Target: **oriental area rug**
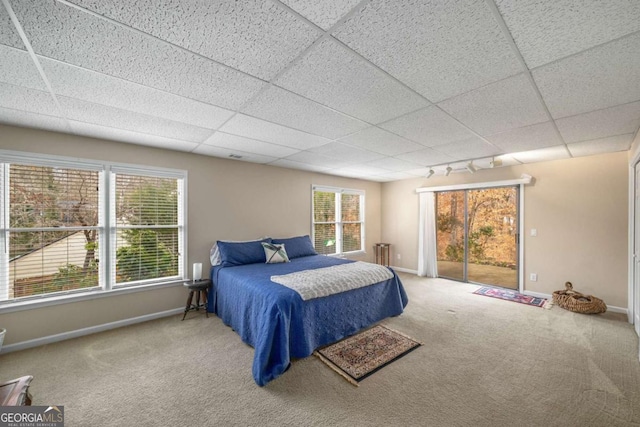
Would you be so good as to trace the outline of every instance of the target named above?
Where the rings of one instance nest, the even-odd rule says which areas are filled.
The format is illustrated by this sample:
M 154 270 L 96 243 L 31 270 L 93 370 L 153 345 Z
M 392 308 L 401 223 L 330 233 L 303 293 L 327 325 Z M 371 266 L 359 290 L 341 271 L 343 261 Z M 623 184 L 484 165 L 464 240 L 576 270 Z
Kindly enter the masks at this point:
M 316 351 L 314 354 L 327 365 L 354 385 L 358 386 L 360 381 L 417 348 L 423 344 L 408 337 L 401 333 L 381 325 L 376 326 Z
M 475 294 L 496 298 L 528 305 L 545 308 L 551 308 L 551 303 L 548 299 L 525 295 L 515 291 L 504 289 L 488 287 L 482 287 L 473 292 Z

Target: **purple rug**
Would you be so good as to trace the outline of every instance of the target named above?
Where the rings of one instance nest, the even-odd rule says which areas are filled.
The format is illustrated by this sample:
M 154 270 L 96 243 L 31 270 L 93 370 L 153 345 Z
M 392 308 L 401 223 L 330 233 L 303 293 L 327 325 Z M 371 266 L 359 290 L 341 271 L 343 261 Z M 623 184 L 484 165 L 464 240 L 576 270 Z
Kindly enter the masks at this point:
M 489 287 L 482 287 L 472 293 L 476 294 L 501 299 L 544 308 L 548 305 L 548 300 L 543 298 L 536 297 L 525 295 L 515 291 L 505 289 Z

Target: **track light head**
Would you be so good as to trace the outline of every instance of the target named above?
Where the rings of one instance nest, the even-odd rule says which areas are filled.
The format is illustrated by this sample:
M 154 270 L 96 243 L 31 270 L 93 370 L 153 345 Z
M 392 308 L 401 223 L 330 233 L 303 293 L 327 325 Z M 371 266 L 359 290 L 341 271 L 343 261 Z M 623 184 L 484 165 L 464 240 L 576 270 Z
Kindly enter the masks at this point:
M 432 169 L 429 169 L 429 170 L 426 177 L 427 179 L 434 175 L 435 173 L 436 172 Z
M 445 170 L 445 176 L 449 176 L 450 172 L 451 174 L 452 168 L 448 165 L 446 169 Z
M 473 174 L 474 173 L 478 170 L 477 169 L 473 164 L 473 161 L 469 161 L 466 166 L 467 170 L 471 173 Z
M 502 160 L 500 159 L 496 159 L 494 157 L 490 163 L 490 167 L 493 168 L 502 166 Z

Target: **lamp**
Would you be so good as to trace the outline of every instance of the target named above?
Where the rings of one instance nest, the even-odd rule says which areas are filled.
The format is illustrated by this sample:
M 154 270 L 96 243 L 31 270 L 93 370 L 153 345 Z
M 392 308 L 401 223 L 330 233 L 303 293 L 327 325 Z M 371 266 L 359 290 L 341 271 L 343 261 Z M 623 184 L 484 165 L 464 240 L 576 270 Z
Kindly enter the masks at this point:
M 452 168 L 448 165 L 446 169 L 445 170 L 445 176 L 449 176 L 450 172 L 451 174 Z
M 435 173 L 433 169 L 429 168 L 431 169 L 429 170 L 426 177 L 427 179 L 434 175 L 434 173 Z
M 202 278 L 202 263 L 194 263 L 193 266 L 193 272 L 192 279 L 195 283 L 195 281 L 200 281 Z
M 474 173 L 478 170 L 477 169 L 473 164 L 473 161 L 469 161 L 466 166 L 466 168 L 469 172 L 473 174 Z

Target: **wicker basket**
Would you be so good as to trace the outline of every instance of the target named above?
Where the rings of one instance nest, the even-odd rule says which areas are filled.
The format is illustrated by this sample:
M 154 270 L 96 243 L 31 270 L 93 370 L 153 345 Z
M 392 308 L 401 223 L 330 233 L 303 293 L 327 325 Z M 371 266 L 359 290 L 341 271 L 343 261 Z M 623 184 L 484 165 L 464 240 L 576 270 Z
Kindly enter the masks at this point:
M 605 312 L 607 307 L 603 300 L 600 299 L 591 295 L 585 295 L 573 290 L 573 286 L 571 282 L 565 282 L 565 290 L 557 291 L 553 291 L 553 302 L 563 308 L 574 312 L 586 314 L 596 314 Z

